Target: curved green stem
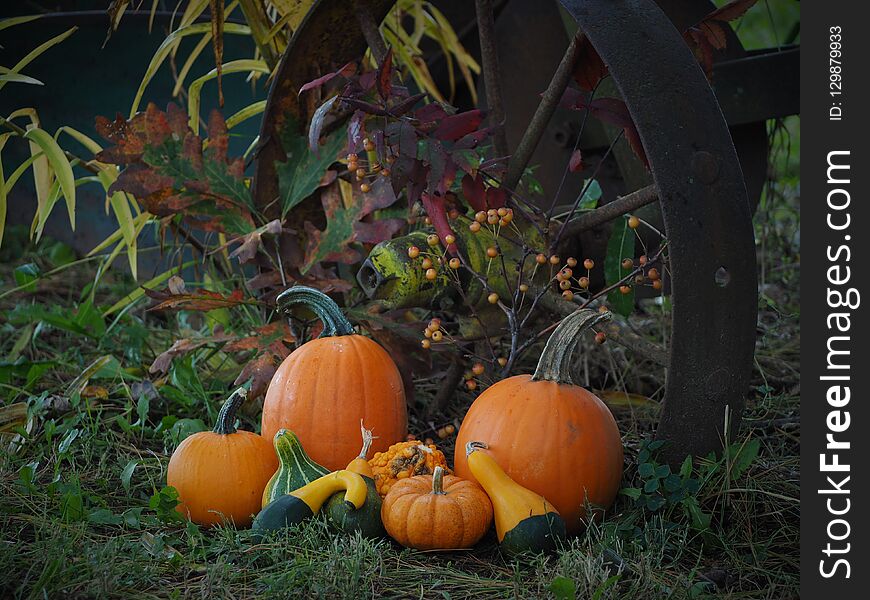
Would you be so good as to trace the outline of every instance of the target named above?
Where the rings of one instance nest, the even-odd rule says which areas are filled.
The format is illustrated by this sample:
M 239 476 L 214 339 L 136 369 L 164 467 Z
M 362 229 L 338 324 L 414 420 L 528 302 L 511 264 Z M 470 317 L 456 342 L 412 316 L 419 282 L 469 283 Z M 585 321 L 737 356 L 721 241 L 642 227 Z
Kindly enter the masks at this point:
M 580 309 L 565 317 L 552 333 L 539 359 L 537 367 L 531 379 L 535 381 L 551 381 L 561 384 L 573 384 L 570 372 L 572 354 L 582 332 L 603 321 L 610 320 L 612 315 L 609 311 L 602 313 L 589 309 Z
M 323 324 L 323 330 L 319 337 L 326 337 L 346 335 L 350 335 L 354 333 L 353 327 L 344 315 L 338 305 L 325 294 L 315 289 L 305 286 L 294 286 L 281 293 L 276 300 L 278 313 L 289 314 L 291 306 L 301 304 L 316 314 Z
M 243 388 L 238 388 L 224 403 L 221 408 L 213 428 L 213 433 L 224 434 L 232 434 L 237 431 L 235 424 L 236 412 L 246 399 L 247 391 Z
M 440 466 L 436 466 L 433 473 L 433 494 L 440 495 L 446 494 L 443 490 L 443 477 L 444 469 Z

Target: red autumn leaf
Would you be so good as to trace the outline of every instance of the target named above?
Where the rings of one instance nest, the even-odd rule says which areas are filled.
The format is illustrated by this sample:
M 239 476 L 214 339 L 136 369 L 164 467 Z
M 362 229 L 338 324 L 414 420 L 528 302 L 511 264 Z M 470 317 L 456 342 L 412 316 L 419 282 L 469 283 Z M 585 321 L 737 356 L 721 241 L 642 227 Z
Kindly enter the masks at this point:
M 249 398 L 254 399 L 258 398 L 264 394 L 277 368 L 277 362 L 274 355 L 270 352 L 265 352 L 260 354 L 245 365 L 236 379 L 233 385 L 245 385 L 250 383 Z
M 282 342 L 292 346 L 296 339 L 287 323 L 283 321 L 277 321 L 254 329 L 252 335 L 238 338 L 226 344 L 222 349 L 226 352 L 240 352 L 252 350 L 258 350 L 263 351 L 272 346 L 277 342 Z M 286 349 L 283 353 L 290 353 Z M 277 345 L 273 349 L 277 349 Z
M 593 91 L 608 73 L 607 67 L 594 47 L 586 36 L 583 36 L 578 43 L 573 73 L 573 77 L 580 87 L 587 91 Z
M 609 123 L 622 129 L 625 137 L 631 148 L 648 169 L 649 164 L 638 132 L 633 119 L 626 105 L 622 100 L 615 98 L 597 98 L 588 102 L 587 95 L 568 87 L 560 101 L 560 105 L 567 108 L 578 110 L 588 109 L 591 115 L 604 122 Z
M 152 311 L 176 311 L 180 310 L 203 311 L 209 311 L 214 309 L 231 307 L 252 302 L 245 299 L 242 290 L 235 290 L 228 296 L 208 290 L 198 290 L 194 292 L 175 294 L 165 291 L 151 290 L 143 288 L 146 295 L 158 303 L 147 310 Z
M 324 189 L 321 194 L 321 201 L 328 224 L 324 230 L 319 230 L 310 222 L 305 221 L 305 229 L 307 237 L 306 258 L 301 270 L 304 275 L 316 264 L 322 262 L 332 262 L 353 263 L 359 260 L 359 252 L 350 245 L 355 242 L 366 243 L 376 243 L 392 236 L 405 222 L 400 219 L 387 219 L 362 222 L 366 217 L 376 210 L 388 207 L 396 202 L 396 196 L 389 181 L 384 178 L 379 178 L 372 183 L 370 191 L 361 195 L 351 206 L 345 207 L 338 184 L 334 184 Z
M 479 108 L 468 111 L 443 118 L 434 133 L 435 138 L 445 141 L 455 141 L 477 130 L 486 114 Z
M 683 37 L 687 44 L 692 50 L 708 77 L 711 77 L 715 50 L 723 50 L 727 44 L 727 32 L 728 22 L 740 17 L 759 0 L 732 0 L 732 1 L 711 12 L 684 32 Z
M 578 172 L 584 170 L 584 165 L 582 153 L 579 148 L 572 152 L 572 154 L 569 160 L 569 170 L 572 172 Z
M 228 136 L 225 120 L 216 110 L 211 113 L 208 124 L 209 146 L 204 147 L 203 140 L 189 128 L 187 115 L 176 104 L 170 104 L 166 112 L 159 111 L 154 104 L 149 104 L 145 111 L 128 120 L 97 118 L 97 131 L 113 144 L 96 155 L 99 161 L 125 166 L 109 190 L 131 193 L 151 214 L 162 217 L 183 213 L 185 220 L 202 229 L 241 234 L 254 230 L 251 191 L 244 178 L 244 160 L 227 158 Z
M 338 76 L 349 77 L 356 72 L 357 66 L 355 62 L 349 62 L 340 69 L 322 76 L 305 84 L 299 89 L 299 95 L 308 90 L 315 89 L 321 86 Z
M 223 334 L 219 334 L 211 337 L 195 338 L 183 338 L 175 341 L 171 347 L 156 357 L 149 368 L 149 373 L 154 374 L 162 374 L 168 372 L 172 362 L 174 359 L 206 345 L 225 342 L 233 338 L 231 336 Z
M 462 180 L 462 186 L 463 196 L 467 203 L 476 211 L 481 211 L 486 209 L 486 202 L 485 197 L 486 191 L 482 177 L 474 177 L 467 173 Z
M 503 188 L 489 187 L 486 193 L 486 204 L 488 209 L 493 208 L 500 208 L 506 205 L 507 197 L 507 193 Z
M 420 93 L 409 97 L 391 106 L 389 111 L 395 118 L 403 115 L 413 108 L 420 100 L 427 96 L 425 93 Z
M 445 199 L 443 195 L 439 196 L 428 193 L 423 193 L 421 199 L 427 215 L 430 219 L 439 237 L 444 244 L 447 235 L 455 235 L 449 223 Z M 458 250 L 455 243 L 447 245 L 447 250 L 454 256 Z
M 385 102 L 391 95 L 392 91 L 392 76 L 393 72 L 392 68 L 393 56 L 393 51 L 391 47 L 385 56 L 383 61 L 380 66 L 378 72 L 378 76 L 376 81 L 378 93 Z

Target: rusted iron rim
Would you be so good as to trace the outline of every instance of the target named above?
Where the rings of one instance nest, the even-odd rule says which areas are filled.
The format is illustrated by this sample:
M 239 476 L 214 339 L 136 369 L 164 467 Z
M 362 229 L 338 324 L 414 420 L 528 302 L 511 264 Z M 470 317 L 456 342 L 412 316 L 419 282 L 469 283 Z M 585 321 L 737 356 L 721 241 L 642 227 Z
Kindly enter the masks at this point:
M 673 320 L 665 403 L 656 437 L 671 441 L 665 452 L 673 463 L 688 454 L 701 455 L 721 448 L 724 437 L 726 407 L 730 408 L 731 426 L 738 424 L 749 382 L 754 347 L 757 302 L 756 261 L 751 215 L 742 173 L 727 126 L 715 97 L 699 65 L 666 15 L 651 0 L 560 0 L 602 56 L 633 117 L 644 146 L 658 191 L 668 237 L 672 280 Z

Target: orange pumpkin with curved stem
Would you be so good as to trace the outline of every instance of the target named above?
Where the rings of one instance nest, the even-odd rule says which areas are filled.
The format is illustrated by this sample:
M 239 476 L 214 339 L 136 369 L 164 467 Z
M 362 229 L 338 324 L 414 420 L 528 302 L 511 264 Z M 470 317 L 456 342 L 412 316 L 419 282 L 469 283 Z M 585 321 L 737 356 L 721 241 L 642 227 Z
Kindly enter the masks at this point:
M 293 305 L 301 305 L 312 311 L 323 323 L 323 332 L 319 337 L 304 344 L 289 355 L 278 368 L 267 390 L 262 413 L 262 435 L 270 440 L 280 428 L 292 429 L 312 459 L 330 470 L 343 469 L 358 453 L 359 425 L 361 418 L 377 436 L 372 445 L 372 451 L 384 451 L 392 443 L 405 437 L 407 433 L 407 411 L 402 380 L 397 367 L 387 352 L 373 340 L 356 333 L 337 305 L 322 292 L 303 286 L 296 286 L 285 291 L 277 297 L 278 311 L 286 312 Z
M 230 520 L 238 527 L 247 527 L 252 521 L 252 516 L 259 512 L 264 488 L 278 466 L 278 460 L 270 442 L 256 433 L 235 429 L 235 413 L 246 397 L 245 389 L 240 388 L 226 400 L 219 413 L 213 431 L 196 433 L 183 440 L 172 455 L 167 469 L 167 484 L 177 489 L 180 501 L 177 510 L 194 522 L 203 525 L 219 524 L 224 519 Z
M 491 455 L 510 478 L 522 486 L 548 499 L 564 519 L 569 533 L 575 533 L 582 529 L 587 518 L 586 503 L 605 509 L 612 504 L 619 489 L 623 467 L 623 448 L 616 422 L 606 405 L 591 392 L 573 384 L 569 375 L 571 355 L 581 332 L 610 317 L 610 313 L 582 309 L 566 317 L 553 332 L 542 353 L 535 374 L 513 376 L 494 384 L 476 399 L 464 418 L 456 440 L 455 471 L 459 477 L 475 480 L 466 460 L 466 444 L 478 440 L 486 441 Z

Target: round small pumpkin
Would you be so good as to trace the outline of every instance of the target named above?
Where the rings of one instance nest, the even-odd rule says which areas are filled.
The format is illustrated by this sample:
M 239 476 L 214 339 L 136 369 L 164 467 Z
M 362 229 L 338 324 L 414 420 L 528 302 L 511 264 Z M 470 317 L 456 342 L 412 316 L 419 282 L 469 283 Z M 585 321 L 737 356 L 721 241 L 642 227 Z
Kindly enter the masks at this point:
M 304 344 L 289 355 L 278 368 L 267 390 L 262 413 L 262 435 L 270 440 L 279 429 L 288 428 L 295 432 L 313 460 L 331 470 L 343 469 L 357 454 L 358 424 L 362 418 L 377 436 L 372 447 L 373 451 L 386 450 L 391 442 L 405 437 L 407 433 L 407 411 L 402 379 L 397 367 L 387 352 L 374 341 L 355 332 L 336 304 L 319 290 L 297 285 L 285 291 L 277 297 L 278 311 L 287 312 L 291 306 L 302 305 L 312 311 L 323 323 L 323 331 L 319 337 Z
M 440 466 L 450 473 L 444 454 L 434 444 L 426 445 L 417 440 L 395 443 L 384 452 L 377 452 L 368 462 L 372 470 L 374 481 L 380 496 L 384 498 L 395 483 L 405 478 L 421 475 L 431 475 L 434 471 L 435 467 Z
M 246 527 L 251 524 L 253 516 L 260 511 L 263 490 L 278 465 L 277 457 L 269 441 L 256 433 L 235 429 L 235 412 L 247 397 L 244 388 L 239 388 L 223 404 L 212 432 L 197 432 L 181 442 L 170 459 L 167 474 L 167 484 L 175 488 L 179 495 L 178 511 L 194 522 L 203 525 L 217 525 L 224 519 L 231 521 L 238 527 Z
M 470 548 L 484 536 L 492 523 L 493 509 L 487 494 L 474 482 L 444 474 L 444 468 L 437 466 L 432 476 L 417 476 L 402 480 L 393 485 L 383 502 L 381 517 L 385 527 L 391 537 L 404 546 L 422 550 Z
M 474 401 L 462 423 L 456 440 L 455 471 L 458 476 L 476 481 L 468 465 L 465 448 L 471 441 L 486 440 L 490 454 L 513 481 L 549 500 L 565 520 L 568 533 L 576 533 L 584 527 L 587 518 L 586 503 L 602 508 L 611 506 L 619 489 L 623 467 L 623 448 L 620 433 L 611 412 L 597 396 L 572 382 L 570 375 L 571 355 L 582 331 L 610 318 L 610 314 L 582 308 L 566 317 L 553 332 L 542 353 L 534 374 L 509 377 L 491 386 Z

